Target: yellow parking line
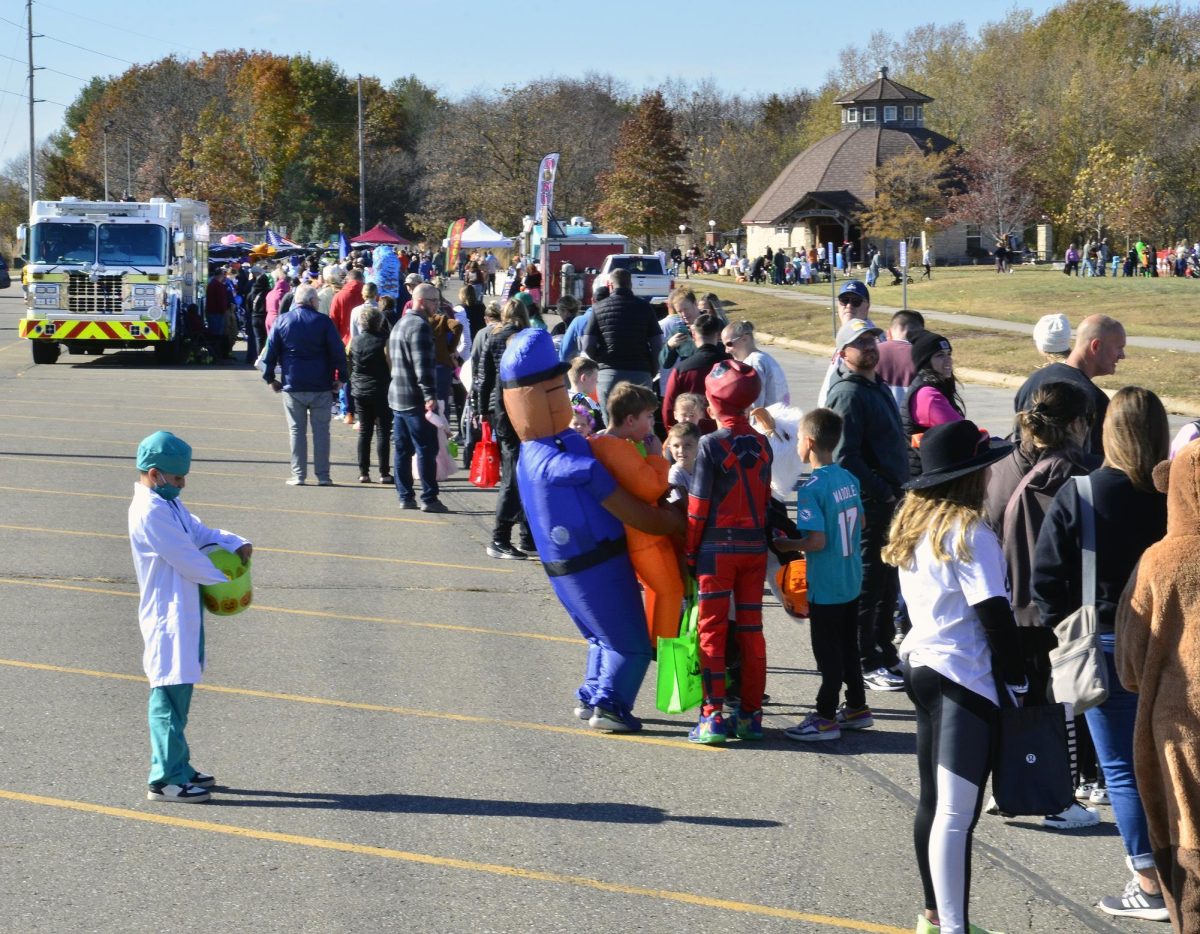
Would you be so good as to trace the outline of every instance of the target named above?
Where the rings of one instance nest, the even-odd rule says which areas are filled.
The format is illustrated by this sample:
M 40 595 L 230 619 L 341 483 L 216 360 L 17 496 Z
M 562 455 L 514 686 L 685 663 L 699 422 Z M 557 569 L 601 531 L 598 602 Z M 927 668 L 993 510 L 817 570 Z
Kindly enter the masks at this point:
M 91 425 L 106 425 L 122 427 L 162 427 L 163 419 L 151 418 L 139 421 L 120 421 L 85 418 L 75 418 L 47 415 L 28 415 L 0 412 L 0 418 L 10 419 L 79 423 Z M 264 430 L 260 428 L 241 428 L 175 423 L 168 426 L 173 429 L 187 429 L 262 434 Z M 280 429 L 279 433 L 283 433 L 285 429 Z
M 135 470 L 131 460 L 118 463 L 92 462 L 70 459 L 51 458 L 13 454 L 2 454 L 0 460 L 13 460 L 23 462 L 43 463 L 124 470 L 132 474 Z M 240 479 L 281 483 L 280 475 L 268 476 L 264 474 L 250 474 L 235 472 L 191 469 L 187 476 L 231 477 Z M 280 465 L 286 468 L 286 463 L 281 459 Z
M 585 646 L 587 642 L 580 638 L 522 631 L 504 630 L 453 624 L 425 622 L 361 615 L 333 613 L 272 606 L 254 603 L 249 610 L 321 619 L 340 620 L 404 626 L 427 629 L 528 639 L 569 644 L 575 646 Z M 39 581 L 0 577 L 0 584 L 72 591 L 137 598 L 138 594 L 134 592 Z
M 388 713 L 406 717 L 502 727 L 598 739 L 606 739 L 648 745 L 663 746 L 674 749 L 725 751 L 719 747 L 692 744 L 686 741 L 634 734 L 605 733 L 593 730 L 498 718 L 340 700 L 313 696 L 231 687 L 205 683 L 197 683 L 194 690 L 239 696 L 381 713 Z M 145 683 L 146 679 L 142 676 L 36 663 L 9 659 L 0 659 L 0 665 L 16 668 L 113 680 L 129 681 Z
M 203 407 L 203 402 L 208 404 L 209 400 L 198 400 L 198 406 L 190 408 L 174 408 L 164 407 L 158 404 L 158 398 L 156 395 L 151 406 L 154 413 L 165 412 L 201 415 L 209 414 Z M 132 403 L 127 399 L 124 404 L 104 403 L 91 403 L 75 401 L 64 404 L 72 409 L 81 408 L 103 409 L 110 410 L 116 405 L 123 407 L 129 407 Z M 41 406 L 45 404 L 45 400 L 35 399 L 6 399 L 5 403 L 29 406 Z M 247 417 L 278 418 L 278 413 L 267 413 L 238 411 L 237 415 L 238 419 Z
M 67 436 L 49 436 L 29 434 L 20 432 L 0 432 L 0 437 L 66 442 L 76 447 L 80 445 L 80 438 Z M 267 451 L 258 449 L 252 449 L 220 447 L 204 444 L 204 453 L 213 452 L 251 454 L 272 457 L 280 457 L 280 450 Z M 95 444 L 117 445 L 135 452 L 138 441 L 133 441 L 126 439 L 118 440 L 93 438 L 89 437 L 86 443 L 90 445 Z M 193 462 L 202 462 L 207 458 L 194 456 Z
M 205 502 L 193 500 L 189 500 L 189 505 L 210 508 L 244 511 L 320 516 L 342 519 L 355 519 L 433 525 L 443 525 L 448 524 L 440 520 L 413 518 L 398 516 L 382 516 L 311 510 L 292 509 L 280 507 L 264 507 Z M 0 491 L 4 491 L 63 496 L 70 496 L 128 501 L 130 496 L 113 494 L 4 486 L 0 485 Z
M 368 555 L 359 555 L 255 546 L 255 551 L 259 552 L 352 560 L 427 567 L 468 570 L 500 574 L 516 573 L 510 569 L 491 566 L 479 566 Z M 125 534 L 96 532 L 81 530 L 57 529 L 9 524 L 0 524 L 0 529 L 35 533 L 123 540 L 129 537 Z
M 422 865 L 616 894 L 641 897 L 746 915 L 775 918 L 873 934 L 907 934 L 908 929 L 856 919 L 831 916 L 747 902 L 715 898 L 692 893 L 612 882 L 581 876 L 353 843 L 331 839 L 283 833 L 229 824 L 206 821 L 0 789 L 0 798 L 4 800 L 247 839 L 320 849 Z M 234 796 L 223 800 L 236 801 Z

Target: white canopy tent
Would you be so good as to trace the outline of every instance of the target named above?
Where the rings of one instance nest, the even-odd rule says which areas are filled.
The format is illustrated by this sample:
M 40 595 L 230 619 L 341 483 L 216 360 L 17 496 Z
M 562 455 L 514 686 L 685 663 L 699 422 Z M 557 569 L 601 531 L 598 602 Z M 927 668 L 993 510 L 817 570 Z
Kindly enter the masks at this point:
M 468 249 L 488 248 L 495 249 L 509 249 L 514 245 L 512 240 L 503 236 L 481 220 L 477 220 L 464 230 L 461 240 L 461 247 Z

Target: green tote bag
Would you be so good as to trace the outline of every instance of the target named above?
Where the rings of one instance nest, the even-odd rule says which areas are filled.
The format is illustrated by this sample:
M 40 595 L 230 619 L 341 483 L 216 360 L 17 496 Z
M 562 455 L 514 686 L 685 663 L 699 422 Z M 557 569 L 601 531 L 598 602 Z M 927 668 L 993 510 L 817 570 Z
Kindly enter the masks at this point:
M 695 579 L 689 582 L 678 638 L 659 638 L 657 648 L 657 679 L 656 706 L 658 710 L 671 714 L 680 714 L 699 706 L 703 699 L 698 632 L 698 597 Z

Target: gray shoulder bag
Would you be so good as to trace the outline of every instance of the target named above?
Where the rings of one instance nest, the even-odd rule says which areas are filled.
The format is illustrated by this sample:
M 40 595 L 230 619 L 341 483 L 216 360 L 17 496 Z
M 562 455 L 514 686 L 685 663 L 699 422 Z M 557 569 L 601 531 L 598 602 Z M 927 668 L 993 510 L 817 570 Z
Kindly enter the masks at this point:
M 1074 479 L 1078 495 L 1082 532 L 1081 562 L 1082 566 L 1082 606 L 1055 627 L 1059 647 L 1050 651 L 1051 675 L 1050 691 L 1055 702 L 1072 704 L 1076 715 L 1104 702 L 1109 694 L 1107 666 L 1097 635 L 1096 588 L 1096 546 L 1095 515 L 1090 476 L 1081 476 Z

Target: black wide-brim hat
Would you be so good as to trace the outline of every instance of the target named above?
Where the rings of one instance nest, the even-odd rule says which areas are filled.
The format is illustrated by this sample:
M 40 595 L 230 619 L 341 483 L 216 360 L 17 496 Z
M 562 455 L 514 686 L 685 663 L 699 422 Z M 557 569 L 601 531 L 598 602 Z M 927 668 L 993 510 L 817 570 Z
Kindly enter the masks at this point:
M 1014 449 L 1012 444 L 992 438 L 972 421 L 964 419 L 932 427 L 922 435 L 919 448 L 922 470 L 922 474 L 903 485 L 906 490 L 928 489 L 985 468 L 1008 455 Z

